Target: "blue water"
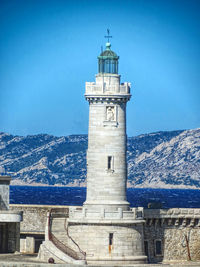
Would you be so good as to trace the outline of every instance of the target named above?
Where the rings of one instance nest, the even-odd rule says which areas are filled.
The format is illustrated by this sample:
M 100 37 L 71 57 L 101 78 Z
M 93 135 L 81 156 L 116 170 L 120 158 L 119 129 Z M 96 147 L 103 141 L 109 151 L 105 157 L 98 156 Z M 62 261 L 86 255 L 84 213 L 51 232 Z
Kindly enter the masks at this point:
M 10 204 L 30 204 L 53 205 L 82 205 L 85 200 L 86 196 L 86 188 L 72 187 L 54 187 L 38 186 L 40 187 L 32 186 L 10 186 Z M 129 188 L 127 191 L 127 198 L 130 203 L 132 207 L 142 206 L 146 208 L 149 202 L 161 202 L 163 208 L 175 208 L 173 207 L 182 208 L 182 207 L 189 208 L 200 208 L 200 190 L 182 189 L 137 189 Z

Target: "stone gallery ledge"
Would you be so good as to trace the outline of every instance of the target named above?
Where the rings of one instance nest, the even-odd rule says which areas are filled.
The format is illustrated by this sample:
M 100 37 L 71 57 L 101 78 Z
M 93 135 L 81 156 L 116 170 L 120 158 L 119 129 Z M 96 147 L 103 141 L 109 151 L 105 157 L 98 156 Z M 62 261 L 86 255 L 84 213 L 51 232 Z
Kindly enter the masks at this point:
M 68 219 L 68 223 L 73 224 L 93 224 L 110 225 L 132 225 L 141 223 L 145 223 L 145 220 L 140 219 L 134 220 L 122 220 L 124 219 L 114 220 L 96 219 Z
M 120 208 L 119 207 L 117 211 L 106 211 L 103 207 L 100 212 L 99 210 L 96 211 L 92 210 L 82 207 L 84 208 L 70 208 L 69 212 L 69 216 L 70 220 L 101 220 L 111 220 L 109 221 L 115 220 L 113 221 L 120 220 L 124 220 L 131 221 L 141 219 L 143 219 L 143 207 L 133 208 L 131 210 L 125 211 Z
M 4 210 L 0 211 L 0 222 L 21 222 L 23 219 L 23 212 L 7 211 L 9 210 Z

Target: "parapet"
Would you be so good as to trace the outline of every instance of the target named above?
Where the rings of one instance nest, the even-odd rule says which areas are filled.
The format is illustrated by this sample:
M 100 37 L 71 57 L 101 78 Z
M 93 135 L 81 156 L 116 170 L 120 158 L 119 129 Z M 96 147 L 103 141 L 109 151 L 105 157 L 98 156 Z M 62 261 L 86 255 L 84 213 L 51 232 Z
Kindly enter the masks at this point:
M 147 226 L 156 225 L 164 226 L 169 227 L 175 226 L 178 227 L 200 227 L 200 209 L 196 208 L 172 208 L 170 209 L 145 209 L 144 212 L 144 218 Z
M 83 207 L 83 208 L 70 207 L 69 212 L 69 220 L 67 220 L 71 223 L 79 223 L 77 222 L 84 223 L 92 223 L 96 224 L 100 223 L 109 224 L 124 224 L 122 223 L 129 224 L 134 224 L 144 222 L 143 219 L 143 207 L 133 208 L 129 211 L 125 211 L 120 208 L 119 207 L 117 211 L 108 211 L 103 208 L 99 211 L 100 210 L 91 210 Z
M 151 218 L 196 218 L 200 219 L 200 209 L 196 208 L 171 208 L 169 209 L 144 209 L 144 216 L 146 219 Z
M 127 82 L 120 84 L 110 84 L 110 85 L 106 83 L 105 82 L 101 84 L 97 84 L 93 82 L 86 82 L 86 87 L 85 96 L 90 95 L 116 95 L 130 95 L 130 88 L 131 84 Z

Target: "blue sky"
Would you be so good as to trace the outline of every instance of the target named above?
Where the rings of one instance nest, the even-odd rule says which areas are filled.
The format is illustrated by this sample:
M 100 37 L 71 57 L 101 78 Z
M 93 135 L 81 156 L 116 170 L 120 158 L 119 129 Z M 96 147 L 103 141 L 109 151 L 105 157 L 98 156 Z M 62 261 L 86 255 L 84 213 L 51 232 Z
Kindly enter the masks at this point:
M 60 136 L 62 135 L 88 133 L 88 104 L 84 98 L 85 82 L 94 81 L 97 70 L 97 57 L 106 41 L 104 36 L 108 27 L 113 37 L 111 41 L 113 50 L 120 56 L 119 69 L 122 82 L 129 81 L 132 85 L 132 97 L 127 107 L 127 131 L 129 136 L 163 130 L 189 129 L 200 127 L 200 77 L 199 73 L 200 65 L 200 0 L 166 0 L 98 1 L 25 0 L 0 0 L 0 131 L 21 135 L 44 133 Z

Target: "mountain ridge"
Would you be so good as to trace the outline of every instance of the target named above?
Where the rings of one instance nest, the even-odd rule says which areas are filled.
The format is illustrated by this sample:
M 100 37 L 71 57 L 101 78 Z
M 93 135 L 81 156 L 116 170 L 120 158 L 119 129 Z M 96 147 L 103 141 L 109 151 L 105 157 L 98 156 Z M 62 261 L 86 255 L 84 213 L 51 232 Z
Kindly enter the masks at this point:
M 52 135 L 44 134 L 21 136 L 0 132 L 0 173 L 4 172 L 12 176 L 12 184 L 76 186 L 86 186 L 86 161 L 87 135 L 73 135 L 56 137 Z M 165 131 L 139 135 L 135 137 L 128 137 L 127 147 L 128 187 L 180 188 L 200 188 L 200 128 L 189 130 Z

